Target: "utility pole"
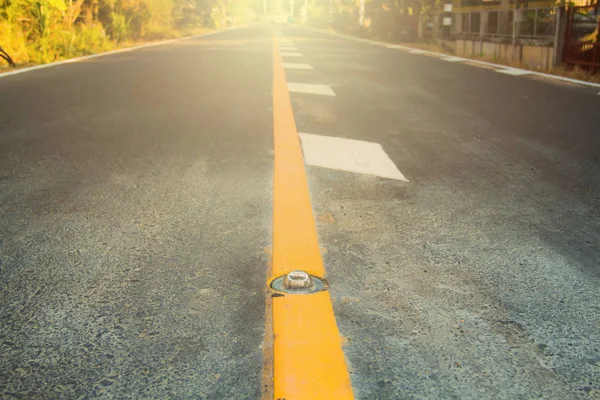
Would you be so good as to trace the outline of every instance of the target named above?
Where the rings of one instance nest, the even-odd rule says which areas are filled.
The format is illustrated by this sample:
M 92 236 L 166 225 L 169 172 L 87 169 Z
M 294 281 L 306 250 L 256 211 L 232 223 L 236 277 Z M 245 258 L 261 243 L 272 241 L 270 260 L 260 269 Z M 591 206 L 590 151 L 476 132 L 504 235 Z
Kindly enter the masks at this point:
M 364 26 L 364 20 L 365 4 L 365 0 L 360 0 L 359 5 L 359 25 L 360 27 Z
M 441 34 L 442 38 L 447 40 L 450 39 L 452 30 L 451 31 L 452 23 L 452 9 L 453 5 L 451 0 L 444 0 L 443 11 L 441 25 Z M 440 21 L 438 19 L 438 26 Z
M 519 25 L 521 14 L 520 3 L 516 2 L 514 7 L 513 16 L 513 20 L 512 43 L 512 52 L 511 61 L 515 61 L 517 58 L 517 40 L 519 33 L 520 25 Z
M 303 23 L 306 24 L 307 20 L 308 12 L 308 0 L 305 0 L 304 3 L 303 19 Z
M 556 66 L 560 65 L 563 61 L 564 57 L 564 49 L 565 41 L 568 40 L 565 36 L 567 27 L 567 12 L 566 7 L 563 5 L 555 8 L 556 12 L 556 22 L 554 44 L 554 51 L 553 55 L 552 66 Z M 570 32 L 568 32 L 568 33 L 570 37 Z

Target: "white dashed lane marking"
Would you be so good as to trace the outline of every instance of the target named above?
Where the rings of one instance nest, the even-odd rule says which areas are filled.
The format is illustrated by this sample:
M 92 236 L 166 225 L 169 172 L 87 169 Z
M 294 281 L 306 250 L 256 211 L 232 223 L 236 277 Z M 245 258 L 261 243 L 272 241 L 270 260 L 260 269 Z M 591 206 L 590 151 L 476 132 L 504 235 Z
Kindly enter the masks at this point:
M 412 54 L 424 54 L 425 52 L 425 51 L 417 49 L 415 49 L 407 51 Z
M 288 82 L 288 88 L 289 92 L 313 94 L 331 96 L 335 96 L 335 92 L 331 88 L 330 86 L 326 85 L 317 84 L 297 83 Z
M 449 57 L 442 57 L 441 60 L 451 62 L 455 62 L 466 61 L 466 59 L 459 57 L 447 56 Z
M 494 70 L 497 72 L 509 75 L 515 76 L 526 75 L 532 73 L 529 71 L 518 69 L 507 68 L 505 69 L 500 69 Z
M 302 57 L 302 54 L 298 52 L 281 52 L 281 56 L 284 57 Z
M 408 50 L 409 48 L 405 46 L 397 45 L 392 45 L 386 44 L 385 47 L 389 49 L 395 49 Z
M 283 63 L 283 67 L 287 69 L 292 69 L 309 70 L 313 70 L 313 68 L 312 66 L 308 64 L 298 63 Z
M 371 175 L 408 182 L 408 181 L 385 152 L 380 144 L 376 143 L 336 137 L 332 137 L 303 133 L 299 133 L 301 140 L 305 161 L 307 165 L 315 166 L 338 170 Z

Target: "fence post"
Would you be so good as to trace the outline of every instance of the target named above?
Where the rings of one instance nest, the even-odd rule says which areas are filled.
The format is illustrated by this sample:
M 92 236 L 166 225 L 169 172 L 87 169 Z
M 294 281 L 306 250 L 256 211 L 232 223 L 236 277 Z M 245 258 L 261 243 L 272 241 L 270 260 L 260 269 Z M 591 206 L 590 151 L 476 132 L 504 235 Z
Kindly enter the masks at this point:
M 511 61 L 515 61 L 516 60 L 517 50 L 517 42 L 519 27 L 519 18 L 520 20 L 519 10 L 516 4 L 514 5 L 513 12 L 512 37 L 512 50 Z
M 459 25 L 460 21 L 457 16 L 453 9 L 451 0 L 444 0 L 443 5 L 443 11 L 440 18 L 437 22 L 440 24 L 441 32 L 442 39 L 449 40 L 451 39 L 453 33 L 452 30 L 452 26 L 454 23 L 455 32 L 459 32 L 461 30 L 457 28 Z
M 553 56 L 552 65 L 555 67 L 562 64 L 564 56 L 565 37 L 566 33 L 567 12 L 565 7 L 556 7 L 555 35 L 554 39 Z
M 480 33 L 479 31 L 480 39 L 480 55 L 484 56 L 483 42 L 484 44 L 484 37 L 487 31 L 489 12 L 487 11 L 481 11 L 480 14 Z

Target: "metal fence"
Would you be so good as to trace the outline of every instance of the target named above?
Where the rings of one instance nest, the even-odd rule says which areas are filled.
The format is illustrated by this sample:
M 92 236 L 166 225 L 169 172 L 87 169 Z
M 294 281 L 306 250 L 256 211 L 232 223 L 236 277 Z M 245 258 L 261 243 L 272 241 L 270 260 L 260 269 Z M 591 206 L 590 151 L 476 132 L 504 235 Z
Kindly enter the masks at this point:
M 556 8 L 544 7 L 539 8 L 510 10 L 494 10 L 470 11 L 464 12 L 458 11 L 454 13 L 454 26 L 453 33 L 456 38 L 480 39 L 495 42 L 511 42 L 518 38 L 519 43 L 530 41 L 542 45 L 551 45 L 555 39 L 556 21 Z
M 569 8 L 567 15 L 567 23 L 565 39 L 564 56 L 564 61 L 567 65 L 572 66 L 576 65 L 594 71 L 600 71 L 600 4 L 596 3 L 595 5 L 589 6 L 573 6 Z

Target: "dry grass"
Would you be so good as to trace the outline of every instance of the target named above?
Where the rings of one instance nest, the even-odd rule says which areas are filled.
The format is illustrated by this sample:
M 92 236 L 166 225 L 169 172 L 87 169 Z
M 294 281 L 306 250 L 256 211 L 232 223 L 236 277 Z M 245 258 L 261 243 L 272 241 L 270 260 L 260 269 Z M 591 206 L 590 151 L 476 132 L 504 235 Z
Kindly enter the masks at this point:
M 600 83 L 600 74 L 591 74 L 590 72 L 577 67 L 570 69 L 568 69 L 563 66 L 553 68 L 551 71 L 546 72 L 550 74 L 561 76 L 569 78 L 574 79 L 596 83 Z

